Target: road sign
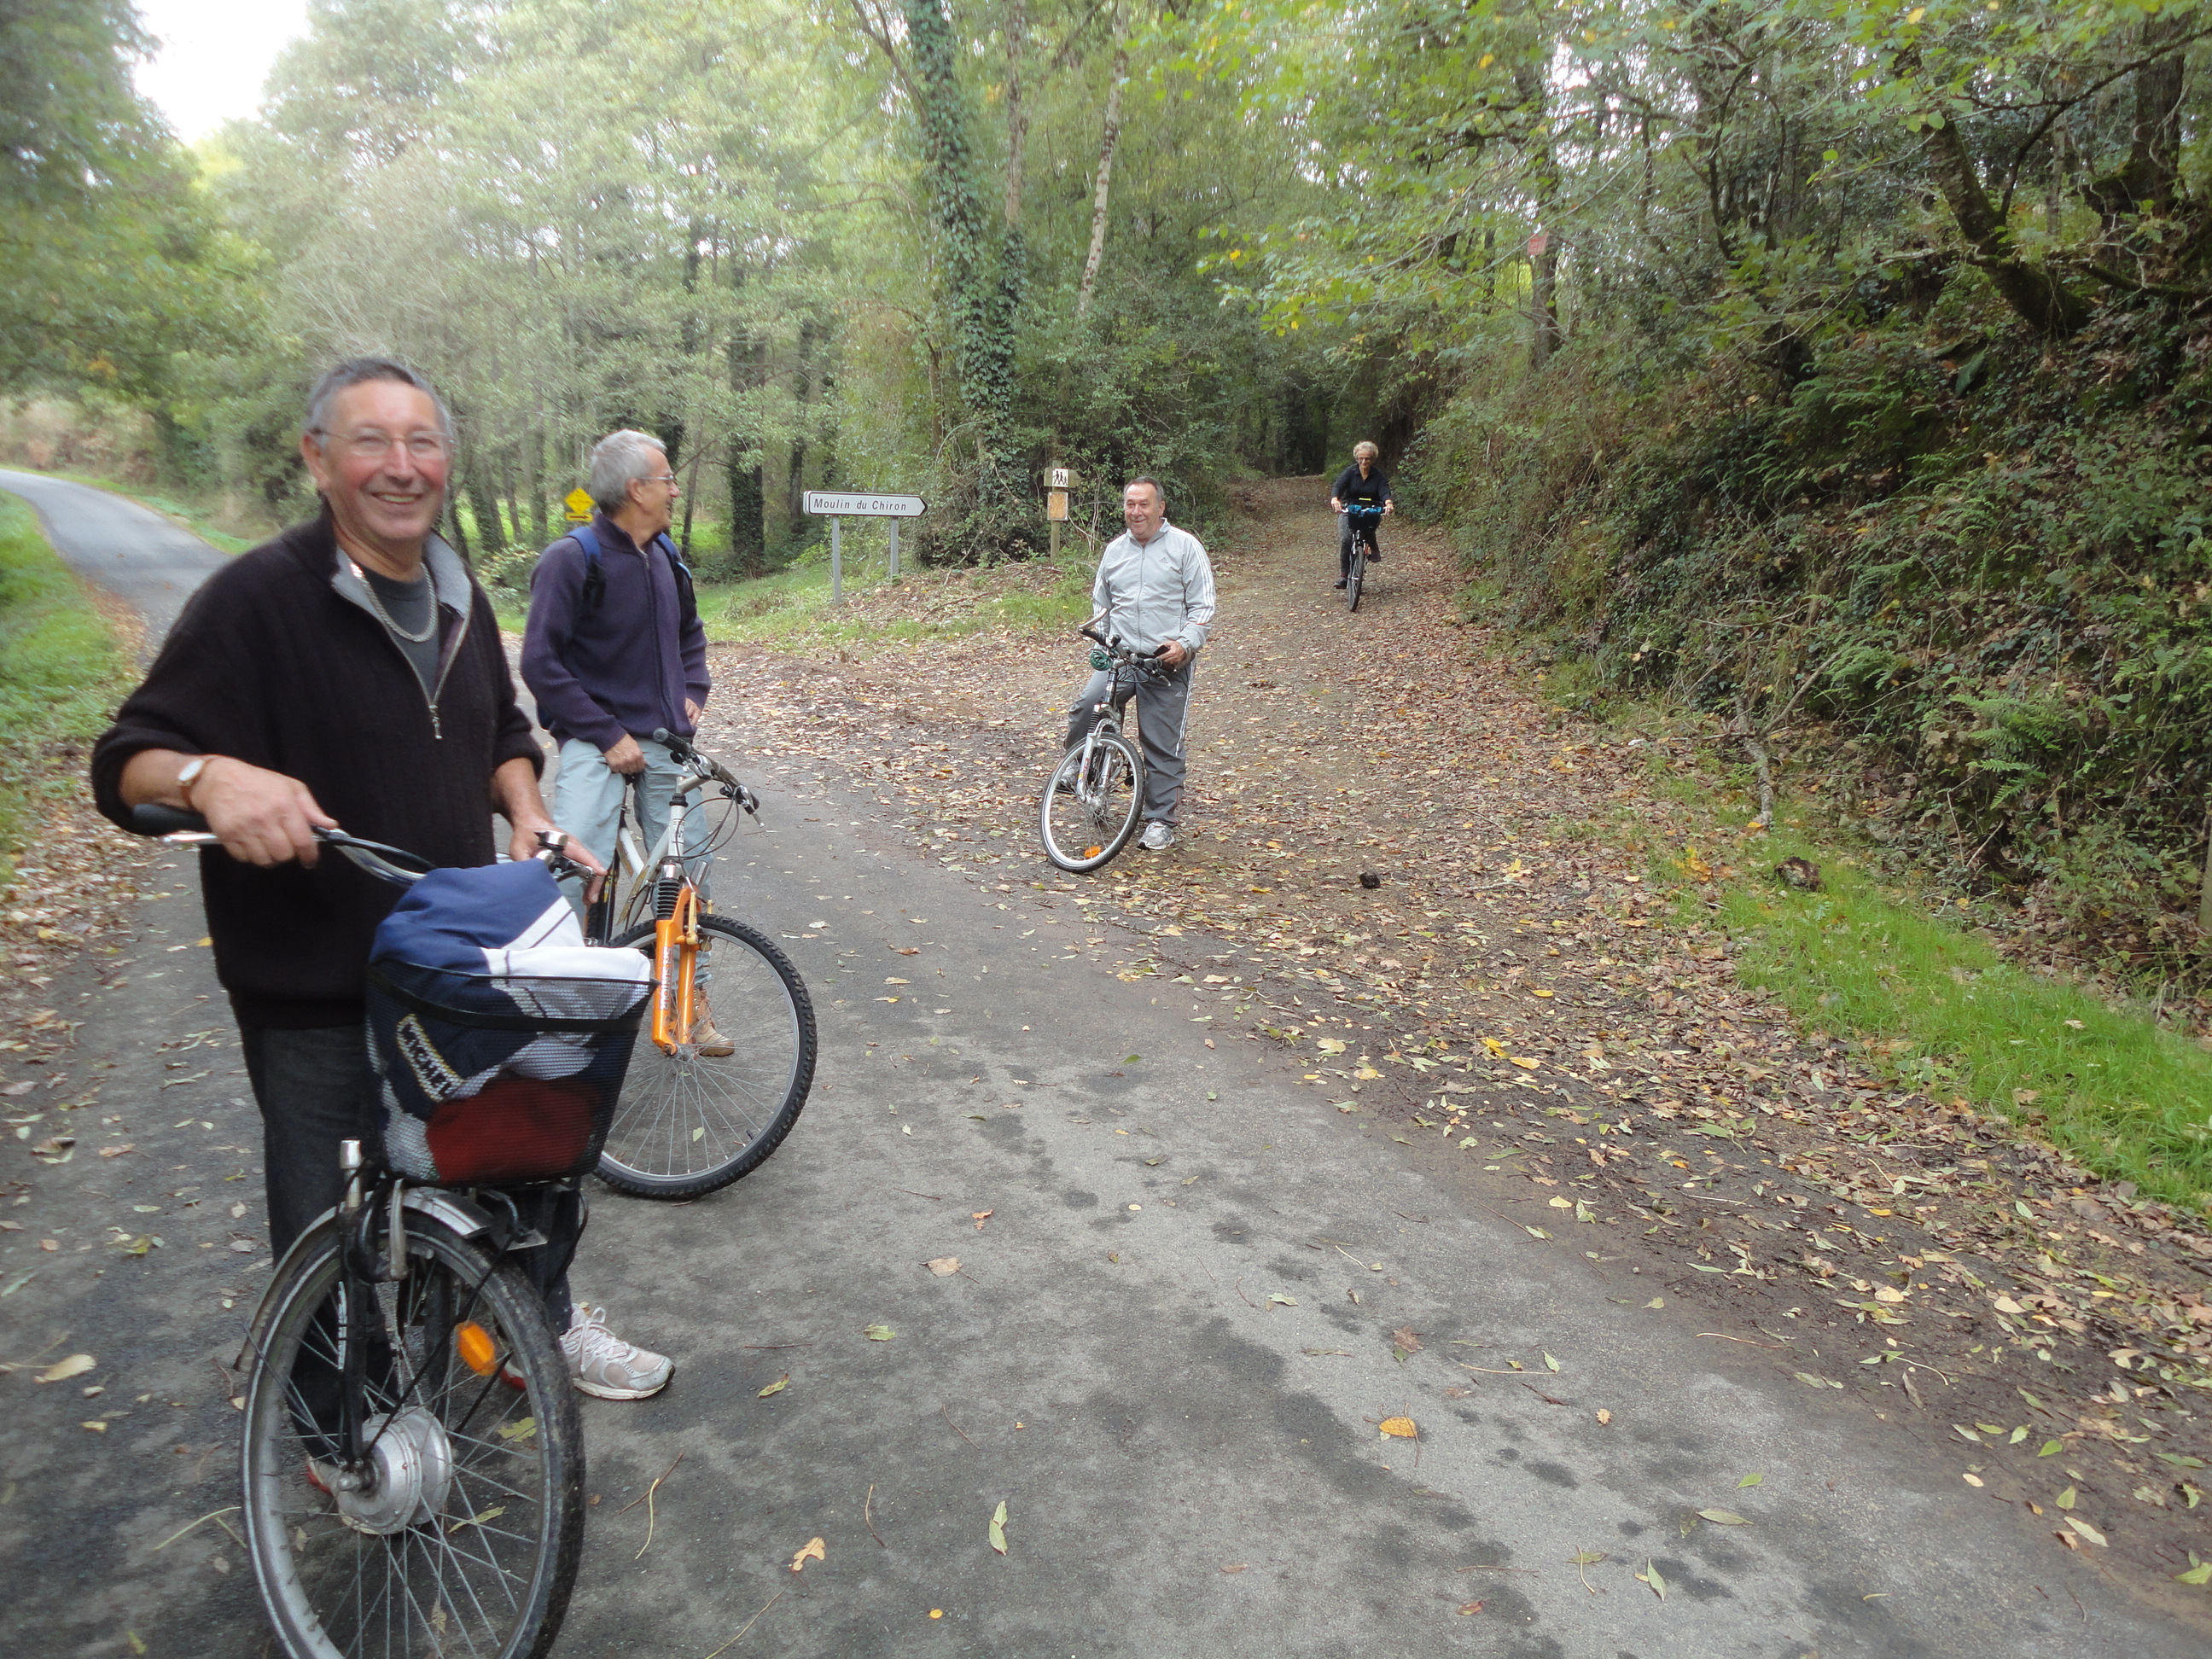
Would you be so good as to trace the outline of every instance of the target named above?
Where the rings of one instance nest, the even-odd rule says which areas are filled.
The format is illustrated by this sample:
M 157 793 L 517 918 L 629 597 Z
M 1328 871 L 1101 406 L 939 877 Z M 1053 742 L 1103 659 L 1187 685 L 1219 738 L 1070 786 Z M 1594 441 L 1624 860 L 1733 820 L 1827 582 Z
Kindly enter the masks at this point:
M 1065 489 L 1055 488 L 1048 491 L 1047 507 L 1047 520 L 1056 523 L 1067 520 L 1069 514 L 1069 492 Z
M 580 486 L 570 492 L 564 499 L 567 520 L 571 523 L 586 523 L 591 520 L 595 504 L 593 499 L 586 489 Z
M 804 494 L 804 511 L 811 515 L 899 518 L 919 517 L 926 512 L 927 502 L 917 495 L 869 493 L 842 493 L 808 491 Z
M 1056 490 L 1065 490 L 1072 487 L 1072 470 L 1064 468 L 1048 469 L 1048 488 Z

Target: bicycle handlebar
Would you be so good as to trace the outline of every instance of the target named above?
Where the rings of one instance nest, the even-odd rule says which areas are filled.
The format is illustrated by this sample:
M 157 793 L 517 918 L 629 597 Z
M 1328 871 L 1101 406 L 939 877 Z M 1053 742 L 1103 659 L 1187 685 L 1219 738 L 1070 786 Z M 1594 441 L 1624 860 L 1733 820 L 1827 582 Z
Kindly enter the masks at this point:
M 722 764 L 697 749 L 693 744 L 663 727 L 654 730 L 653 739 L 668 748 L 674 759 L 696 766 L 702 774 L 735 792 L 735 798 L 744 811 L 757 816 L 759 799 Z
M 337 850 L 368 874 L 396 885 L 409 885 L 434 866 L 428 860 L 404 849 L 352 836 L 343 830 L 317 828 L 313 831 L 316 840 Z M 222 845 L 202 815 L 154 802 L 132 808 L 132 826 L 138 833 L 158 837 L 169 844 L 185 847 L 210 848 Z M 546 844 L 537 856 L 549 864 L 556 874 L 588 875 L 590 872 L 563 855 L 559 843 Z

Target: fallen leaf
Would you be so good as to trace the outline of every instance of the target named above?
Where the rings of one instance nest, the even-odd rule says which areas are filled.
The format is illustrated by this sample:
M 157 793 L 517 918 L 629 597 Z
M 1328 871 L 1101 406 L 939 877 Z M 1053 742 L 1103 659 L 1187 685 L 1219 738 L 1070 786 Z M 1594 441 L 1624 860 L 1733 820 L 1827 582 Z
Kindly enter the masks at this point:
M 1557 1374 L 1561 1369 L 1560 1363 L 1547 1352 L 1540 1356 L 1547 1370 Z
M 1601 1425 L 1608 1425 L 1612 1419 L 1612 1414 L 1609 1409 L 1601 1408 L 1595 1413 L 1595 1420 Z
M 2070 1485 L 2060 1492 L 2055 1500 L 2056 1506 L 2063 1510 L 2069 1510 L 2074 1508 L 2077 1500 L 2077 1489 Z
M 2087 1540 L 2101 1547 L 2109 1547 L 2107 1539 L 2095 1526 L 2080 1517 L 2070 1515 L 2064 1517 L 2065 1524 Z
M 816 1535 L 795 1553 L 792 1560 L 790 1571 L 794 1573 L 801 1573 L 805 1563 L 810 1559 L 826 1562 L 826 1547 L 823 1538 Z
M 65 1380 L 94 1370 L 97 1363 L 93 1356 L 82 1352 L 69 1356 L 36 1374 L 35 1382 L 47 1383 Z
M 1701 1517 L 1716 1524 L 1726 1526 L 1743 1526 L 1750 1524 L 1746 1518 L 1732 1511 L 1714 1508 L 1701 1510 L 1698 1512 Z
M 1962 1473 L 1962 1479 L 1968 1484 L 1977 1488 L 1983 1488 L 1985 1484 L 1980 1476 L 1973 1472 L 1969 1471 Z
M 505 1505 L 495 1505 L 471 1516 L 456 1520 L 447 1526 L 449 1534 L 468 1526 L 481 1526 L 505 1514 Z
M 1663 1297 L 1656 1297 L 1644 1305 L 1647 1310 L 1660 1310 L 1664 1308 L 1666 1304 Z
M 1460 1615 L 1466 1616 L 1478 1614 L 1483 1610 L 1484 1602 L 1479 1600 L 1461 1605 L 1457 1610 Z
M 1818 1387 L 1830 1387 L 1840 1389 L 1844 1385 L 1802 1370 L 1795 1373 L 1796 1379 L 1808 1386 Z
M 1393 1332 L 1393 1340 L 1399 1347 L 1409 1354 L 1422 1351 L 1424 1345 L 1419 1336 L 1408 1327 L 1404 1327 Z
M 1654 1591 L 1656 1595 L 1663 1601 L 1666 1595 L 1666 1587 L 1663 1578 L 1654 1564 L 1647 1558 L 1646 1571 L 1633 1575 L 1638 1580 L 1646 1583 Z
M 2191 1568 L 2173 1576 L 2179 1582 L 2193 1585 L 2203 1585 L 2212 1583 L 2212 1560 L 2198 1564 Z
M 1399 1416 L 1384 1419 L 1379 1425 L 1381 1435 L 1390 1437 L 1418 1438 L 1419 1431 L 1416 1423 L 1408 1417 Z
M 1741 1478 L 1737 1484 L 1739 1489 L 1759 1486 L 1763 1481 L 1763 1473 L 1754 1472 Z
M 1002 1499 L 997 1506 L 988 1527 L 988 1540 L 990 1548 L 1003 1557 L 1008 1553 L 1005 1528 L 1008 1514 L 1008 1504 Z
M 2040 1457 L 2053 1455 L 2063 1450 L 2063 1443 L 2060 1440 L 2054 1438 L 2046 1441 L 2039 1449 L 2037 1455 Z
M 1248 1570 L 1249 1564 L 1243 1563 L 1223 1565 L 1219 1568 L 1219 1571 L 1225 1575 L 1241 1573 Z
M 120 1146 L 101 1148 L 96 1155 L 104 1158 L 112 1158 L 129 1154 L 136 1151 L 135 1145 L 127 1143 Z
M 994 1215 L 994 1210 L 986 1210 L 981 1212 L 972 1212 L 971 1218 L 974 1222 L 975 1231 L 981 1231 L 986 1222 Z
M 534 1417 L 526 1416 L 510 1425 L 498 1426 L 495 1431 L 501 1439 L 509 1443 L 517 1442 L 535 1434 L 538 1427 Z
M 884 1324 L 877 1323 L 866 1326 L 864 1334 L 867 1340 L 877 1341 L 886 1341 L 895 1339 L 896 1334 L 893 1328 Z
M 1266 1298 L 1266 1305 L 1297 1306 L 1297 1299 L 1283 1293 L 1269 1293 Z
M 782 1391 L 788 1386 L 789 1374 L 786 1373 L 776 1381 L 757 1391 L 757 1398 L 767 1398 Z
M 950 1276 L 959 1272 L 961 1266 L 960 1259 L 955 1255 L 929 1260 L 924 1264 L 933 1275 L 940 1277 Z

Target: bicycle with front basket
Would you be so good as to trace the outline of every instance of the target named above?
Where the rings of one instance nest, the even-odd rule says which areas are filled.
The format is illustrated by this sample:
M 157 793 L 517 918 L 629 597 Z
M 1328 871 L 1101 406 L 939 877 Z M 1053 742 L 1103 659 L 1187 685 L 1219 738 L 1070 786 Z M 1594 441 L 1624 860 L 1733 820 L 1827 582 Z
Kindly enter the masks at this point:
M 757 1169 L 787 1138 L 806 1103 L 817 1057 L 816 1019 L 808 989 L 792 963 L 764 933 L 745 923 L 711 913 L 698 888 L 716 852 L 734 832 L 738 811 L 757 815 L 758 799 L 725 767 L 687 741 L 662 729 L 654 732 L 680 768 L 663 834 L 649 851 L 639 842 L 635 780 L 624 791 L 615 849 L 599 899 L 587 909 L 584 929 L 589 942 L 646 951 L 656 964 L 648 1042 L 639 1044 L 596 1170 L 607 1184 L 635 1195 L 684 1200 L 720 1189 Z M 710 793 L 733 807 L 703 836 L 692 825 L 695 814 L 703 820 Z
M 1040 831 L 1046 855 L 1056 866 L 1073 873 L 1087 873 L 1101 868 L 1123 849 L 1139 826 L 1145 796 L 1146 769 L 1140 745 L 1121 730 L 1121 712 L 1134 696 L 1140 679 L 1160 671 L 1155 655 L 1135 650 L 1086 626 L 1078 631 L 1094 643 L 1089 658 L 1093 670 L 1109 673 L 1105 695 L 1094 707 L 1098 718 L 1082 740 L 1067 750 L 1045 786 L 1039 805 Z
M 240 1365 L 245 1374 L 241 1504 L 247 1553 L 279 1647 L 291 1659 L 470 1654 L 541 1659 L 564 1619 L 583 1538 L 585 1459 L 575 1394 L 545 1307 L 544 1205 L 572 1199 L 650 996 L 643 975 L 601 979 L 453 972 L 380 958 L 370 963 L 369 1051 L 386 1122 L 374 1157 L 356 1139 L 342 1142 L 343 1199 L 289 1247 L 254 1314 Z M 409 886 L 428 867 L 404 851 L 327 830 L 317 837 L 382 881 Z M 440 1080 L 448 1106 L 410 1134 L 392 1093 L 408 1071 Z M 216 845 L 197 815 L 142 805 L 137 827 L 180 846 Z M 511 1057 L 520 1074 L 461 1079 L 449 1062 L 477 1042 Z M 557 1050 L 554 1063 L 524 1064 L 517 1045 Z M 574 872 L 551 836 L 539 858 Z

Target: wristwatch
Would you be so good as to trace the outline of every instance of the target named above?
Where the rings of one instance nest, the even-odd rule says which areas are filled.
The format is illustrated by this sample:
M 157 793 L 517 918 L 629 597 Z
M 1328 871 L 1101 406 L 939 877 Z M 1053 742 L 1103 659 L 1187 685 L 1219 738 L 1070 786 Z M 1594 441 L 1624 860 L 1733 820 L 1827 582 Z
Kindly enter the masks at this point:
M 193 810 L 191 799 L 191 787 L 203 772 L 210 757 L 202 755 L 191 757 L 179 771 L 174 782 L 187 810 Z

